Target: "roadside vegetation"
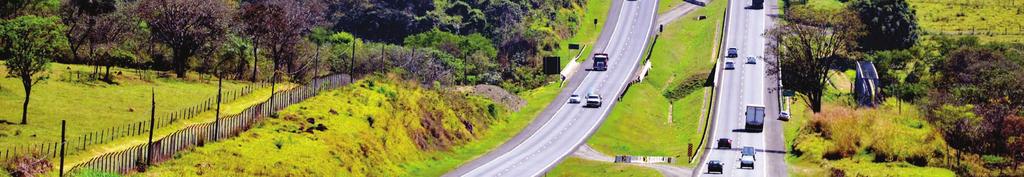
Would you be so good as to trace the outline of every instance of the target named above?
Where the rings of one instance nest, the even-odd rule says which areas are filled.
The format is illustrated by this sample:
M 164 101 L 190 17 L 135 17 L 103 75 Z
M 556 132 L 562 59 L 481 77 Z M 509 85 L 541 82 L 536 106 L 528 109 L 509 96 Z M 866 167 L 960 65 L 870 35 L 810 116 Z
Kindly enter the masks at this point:
M 693 143 L 695 155 L 701 136 L 703 127 L 701 113 L 704 102 L 703 84 L 708 76 L 706 72 L 713 67 L 712 55 L 717 33 L 723 20 L 722 15 L 728 1 L 714 1 L 703 8 L 699 8 L 674 22 L 667 25 L 654 46 L 651 58 L 652 68 L 644 81 L 633 85 L 627 92 L 625 97 L 616 106 L 595 134 L 588 141 L 588 145 L 607 155 L 625 155 L 668 156 L 676 158 L 679 165 L 688 166 L 687 146 Z M 707 19 L 697 19 L 704 15 Z
M 868 176 L 1023 176 L 1019 162 L 1024 160 L 1024 144 L 1021 140 L 1024 108 L 1018 98 L 1024 97 L 1021 66 L 1024 62 L 1024 44 L 980 39 L 977 35 L 953 36 L 928 33 L 926 27 L 917 26 L 920 10 L 905 1 L 867 0 L 846 1 L 846 7 L 832 10 L 793 4 L 787 9 L 784 24 L 770 32 L 771 45 L 770 52 L 781 59 L 779 63 L 787 89 L 795 90 L 799 95 L 793 102 L 794 119 L 786 125 L 785 135 L 789 150 L 790 173 L 795 176 L 861 175 Z M 860 106 L 849 84 L 855 82 L 854 61 L 872 61 L 878 73 L 879 101 L 876 107 Z M 831 15 L 860 18 L 833 21 L 817 18 Z M 808 43 L 793 42 L 797 39 L 829 39 Z M 807 31 L 825 31 L 829 33 L 805 33 Z
M 88 117 L 127 112 L 110 120 L 93 121 L 86 127 L 144 118 L 144 106 L 135 106 L 135 101 L 146 101 L 145 90 L 157 86 L 158 111 L 194 104 L 186 101 L 212 96 L 210 81 L 214 78 L 230 79 L 225 87 L 236 88 L 247 82 L 271 82 L 279 89 L 294 86 L 280 83 L 306 83 L 310 78 L 336 73 L 350 74 L 357 78 L 380 73 L 393 73 L 405 80 L 417 81 L 421 86 L 440 89 L 452 86 L 486 84 L 499 86 L 516 94 L 535 94 L 528 107 L 534 109 L 516 117 L 531 117 L 553 98 L 559 88 L 548 84 L 556 78 L 541 74 L 541 57 L 558 55 L 566 39 L 582 30 L 584 13 L 604 14 L 608 10 L 582 10 L 585 0 L 530 1 L 491 0 L 394 2 L 381 0 L 359 1 L 223 1 L 185 0 L 164 2 L 156 0 L 114 1 L 43 0 L 39 1 L 4 1 L 0 7 L 0 45 L 7 76 L 20 78 L 4 80 L 0 95 L 21 96 L 23 100 L 35 101 L 26 109 L 17 109 L 22 106 L 4 106 L 0 119 L 21 123 L 15 117 L 27 117 L 26 125 L 5 124 L 0 127 L 0 133 L 26 138 L 16 141 L 33 142 L 54 138 L 55 120 L 84 115 Z M 484 152 L 500 143 L 503 138 L 497 138 L 466 152 Z M 65 85 L 55 79 L 72 77 L 70 72 L 64 72 L 65 65 L 72 68 L 76 82 Z M 522 121 L 508 126 L 505 138 L 509 137 L 529 121 Z M 597 35 L 596 25 L 580 37 L 580 41 L 594 41 L 586 37 Z M 66 103 L 77 103 L 76 98 L 104 104 L 62 105 Z M 37 113 L 62 111 L 54 117 L 41 117 Z M 46 103 L 40 100 L 72 100 L 64 103 Z M 104 145 L 98 152 L 118 148 L 113 145 Z M 106 127 L 75 128 L 71 131 L 99 129 Z M 30 114 L 7 115 L 25 110 Z M 141 72 L 145 79 L 132 78 Z M 33 35 L 20 35 L 23 31 L 30 31 Z M 132 139 L 113 142 L 136 142 Z
M 516 133 L 532 120 L 558 92 L 557 87 L 545 87 L 533 92 L 524 92 L 523 96 L 529 103 L 518 112 L 514 112 L 485 98 L 456 92 L 435 90 L 421 87 L 414 82 L 402 81 L 394 74 L 387 77 L 372 77 L 334 91 L 330 91 L 285 109 L 278 118 L 271 119 L 237 138 L 200 147 L 156 167 L 141 175 L 172 176 L 212 175 L 216 176 L 255 175 L 285 176 L 289 175 L 420 176 L 438 176 L 496 147 Z M 241 161 L 251 163 L 232 163 Z

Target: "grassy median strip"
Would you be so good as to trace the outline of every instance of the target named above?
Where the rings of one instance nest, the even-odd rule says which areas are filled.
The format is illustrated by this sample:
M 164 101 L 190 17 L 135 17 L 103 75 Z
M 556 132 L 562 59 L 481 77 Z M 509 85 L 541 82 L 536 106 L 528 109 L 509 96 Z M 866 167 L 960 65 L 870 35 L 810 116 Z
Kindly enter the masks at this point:
M 605 154 L 616 155 L 670 156 L 682 159 L 687 159 L 688 144 L 698 145 L 702 132 L 698 130 L 702 127 L 700 112 L 704 99 L 703 88 L 683 95 L 681 99 L 671 101 L 672 107 L 669 111 L 670 100 L 662 95 L 668 90 L 683 82 L 688 76 L 708 72 L 714 64 L 709 58 L 715 43 L 714 35 L 722 20 L 722 14 L 728 1 L 714 1 L 706 7 L 695 10 L 679 20 L 667 25 L 653 49 L 652 60 L 652 69 L 644 82 L 633 85 L 595 134 L 588 142 L 590 146 Z M 706 16 L 708 19 L 698 20 L 696 16 Z M 680 161 L 684 164 L 689 163 L 685 160 Z M 670 111 L 672 115 L 670 123 L 669 117 Z
M 566 177 L 589 176 L 614 177 L 647 177 L 662 176 L 662 174 L 653 169 L 625 164 L 619 164 L 587 160 L 574 157 L 569 157 L 562 162 L 545 175 L 549 177 Z

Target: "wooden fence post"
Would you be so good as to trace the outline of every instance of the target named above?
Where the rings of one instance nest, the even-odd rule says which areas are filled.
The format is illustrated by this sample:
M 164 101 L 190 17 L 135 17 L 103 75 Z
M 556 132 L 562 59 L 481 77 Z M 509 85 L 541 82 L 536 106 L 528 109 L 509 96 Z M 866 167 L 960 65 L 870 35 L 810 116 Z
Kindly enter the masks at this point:
M 61 125 L 61 145 L 60 149 L 61 149 L 59 169 L 59 176 L 63 177 L 64 175 L 64 162 L 65 154 L 64 145 L 66 142 L 65 138 L 66 132 L 66 120 L 62 120 Z
M 143 171 L 151 165 L 152 161 L 152 156 L 153 150 L 152 146 L 154 129 L 155 125 L 155 87 L 152 91 L 151 113 L 150 127 L 149 132 L 149 136 L 147 144 L 147 158 L 145 166 L 145 168 L 143 168 Z

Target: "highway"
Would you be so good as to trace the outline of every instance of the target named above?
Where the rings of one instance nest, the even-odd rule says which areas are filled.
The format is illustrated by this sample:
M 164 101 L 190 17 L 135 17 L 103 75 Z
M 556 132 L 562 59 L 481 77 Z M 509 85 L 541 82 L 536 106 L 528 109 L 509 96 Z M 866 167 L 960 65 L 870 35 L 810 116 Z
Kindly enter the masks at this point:
M 694 173 L 700 176 L 722 176 L 735 177 L 787 176 L 785 160 L 785 144 L 782 133 L 782 126 L 785 122 L 777 120 L 779 112 L 778 92 L 769 91 L 778 87 L 778 80 L 766 74 L 767 66 L 764 60 L 766 40 L 763 35 L 771 26 L 778 11 L 777 1 L 765 0 L 763 9 L 749 9 L 752 0 L 734 0 L 729 2 L 728 13 L 728 21 L 723 48 L 738 48 L 738 58 L 725 58 L 725 51 L 721 55 L 717 69 L 716 97 L 714 109 L 714 122 L 701 163 Z M 761 133 L 744 131 L 745 119 L 744 115 L 746 104 L 766 105 L 766 112 L 764 129 Z M 740 169 L 740 155 L 739 149 L 745 146 L 754 147 L 757 151 L 754 169 Z M 707 174 L 707 162 L 711 160 L 719 160 L 725 163 L 722 174 Z M 728 138 L 733 141 L 732 149 L 718 149 L 717 139 Z M 735 70 L 724 70 L 721 64 L 730 59 L 735 62 Z M 745 64 L 748 56 L 757 57 L 757 64 Z
M 588 71 L 582 70 L 591 68 L 592 59 L 584 62 L 580 70 L 569 80 L 567 85 L 556 99 L 529 125 L 515 137 L 496 149 L 450 172 L 444 176 L 491 177 L 492 176 L 540 176 L 578 148 L 596 130 L 615 104 L 617 98 L 631 80 L 635 71 L 638 67 L 646 46 L 653 36 L 658 0 L 615 0 L 612 5 L 605 25 L 593 51 L 610 54 L 608 71 Z M 583 108 L 581 104 L 567 104 L 568 96 L 574 93 L 583 96 L 590 92 L 599 93 L 603 98 L 603 105 L 598 108 Z

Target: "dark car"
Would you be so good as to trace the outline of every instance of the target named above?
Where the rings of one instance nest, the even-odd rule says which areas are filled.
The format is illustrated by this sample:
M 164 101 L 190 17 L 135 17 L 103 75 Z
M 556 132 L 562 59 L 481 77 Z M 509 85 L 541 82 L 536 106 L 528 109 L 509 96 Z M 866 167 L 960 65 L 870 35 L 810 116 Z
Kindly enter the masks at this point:
M 756 160 L 755 152 L 756 154 L 756 152 L 754 148 L 749 146 L 746 146 L 742 148 L 741 152 L 741 156 L 749 156 Z
M 712 160 L 708 162 L 708 173 L 711 173 L 716 172 L 721 174 L 723 173 L 724 163 L 718 160 Z
M 728 48 L 727 51 L 727 56 L 725 57 L 730 58 L 734 58 L 738 57 L 738 49 L 736 48 Z
M 726 61 L 724 67 L 725 70 L 733 70 L 735 69 L 734 64 L 734 62 L 732 61 Z
M 721 149 L 731 149 L 732 147 L 732 140 L 731 140 L 727 138 L 720 138 L 718 141 L 718 148 Z

